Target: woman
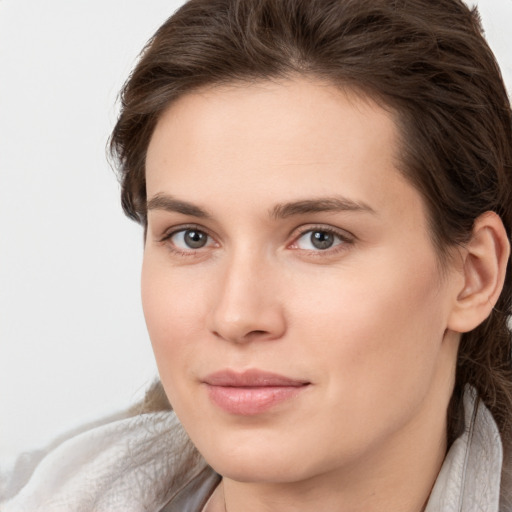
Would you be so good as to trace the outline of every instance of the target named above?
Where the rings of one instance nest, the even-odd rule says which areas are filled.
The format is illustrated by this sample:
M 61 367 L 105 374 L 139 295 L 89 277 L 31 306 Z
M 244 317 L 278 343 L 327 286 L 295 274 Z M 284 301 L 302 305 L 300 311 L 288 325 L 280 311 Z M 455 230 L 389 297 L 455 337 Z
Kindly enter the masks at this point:
M 510 240 L 512 221 L 512 129 L 510 105 L 497 66 L 481 34 L 477 15 L 458 0 L 346 0 L 190 0 L 157 31 L 123 90 L 121 113 L 110 145 L 119 166 L 124 211 L 145 228 L 145 250 L 142 277 L 143 307 L 163 387 L 175 413 L 153 412 L 161 387 L 149 391 L 146 413 L 93 429 L 62 444 L 42 462 L 25 488 L 5 506 L 5 510 L 306 511 L 512 511 L 509 454 L 512 417 L 511 336 L 506 324 L 511 309 Z

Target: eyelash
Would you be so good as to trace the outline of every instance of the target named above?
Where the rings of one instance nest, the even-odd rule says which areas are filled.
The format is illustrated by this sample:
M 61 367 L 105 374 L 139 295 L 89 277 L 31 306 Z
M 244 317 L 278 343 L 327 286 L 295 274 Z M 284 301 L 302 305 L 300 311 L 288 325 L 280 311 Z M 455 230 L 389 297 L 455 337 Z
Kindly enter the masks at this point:
M 294 237 L 294 241 L 287 247 L 292 247 L 293 250 L 301 250 L 300 248 L 294 248 L 293 245 L 296 245 L 298 242 L 305 234 L 319 232 L 334 236 L 340 242 L 332 247 L 323 250 L 319 249 L 313 250 L 302 249 L 303 252 L 307 252 L 309 256 L 318 257 L 324 257 L 330 255 L 335 255 L 348 249 L 347 245 L 352 245 L 355 241 L 355 237 L 351 234 L 345 231 L 339 230 L 329 226 L 315 225 L 310 225 L 299 228 L 299 233 Z
M 196 231 L 204 234 L 213 241 L 213 237 L 202 227 L 195 225 L 184 225 L 172 229 L 171 231 L 166 233 L 159 241 L 160 243 L 165 245 L 172 253 L 177 255 L 187 257 L 191 256 L 195 256 L 203 247 L 196 249 L 191 248 L 186 250 L 179 249 L 170 242 L 171 238 L 181 232 L 192 231 Z
M 301 250 L 311 256 L 320 257 L 328 255 L 334 255 L 340 252 L 347 250 L 347 245 L 352 245 L 356 238 L 351 234 L 345 231 L 338 230 L 334 228 L 320 225 L 309 225 L 298 228 L 298 233 L 293 237 L 293 243 L 286 245 L 293 250 Z M 191 248 L 184 250 L 178 248 L 169 242 L 171 238 L 179 233 L 189 231 L 196 231 L 202 233 L 212 240 L 214 239 L 203 227 L 195 225 L 185 225 L 174 228 L 163 236 L 159 241 L 162 244 L 166 245 L 173 254 L 186 257 L 194 256 L 207 246 L 196 249 Z M 305 234 L 319 232 L 331 235 L 341 242 L 324 250 L 320 249 L 313 250 L 301 249 L 297 247 L 293 247 Z

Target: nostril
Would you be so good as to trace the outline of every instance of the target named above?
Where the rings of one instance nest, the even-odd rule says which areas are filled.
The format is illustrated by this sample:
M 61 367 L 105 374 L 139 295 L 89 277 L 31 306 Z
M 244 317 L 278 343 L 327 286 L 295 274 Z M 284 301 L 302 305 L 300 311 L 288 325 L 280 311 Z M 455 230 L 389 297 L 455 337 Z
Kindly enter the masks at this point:
M 280 338 L 286 330 L 286 322 L 282 311 L 274 304 L 260 304 L 264 301 L 257 301 L 242 303 L 238 301 L 234 304 L 232 300 L 216 306 L 209 315 L 207 322 L 207 328 L 215 338 L 240 343 L 246 343 L 261 340 L 272 340 Z
M 221 330 L 220 332 L 216 330 L 211 332 L 216 338 L 223 339 L 240 343 L 244 343 L 260 339 L 264 339 L 268 337 L 271 337 L 271 333 L 265 330 L 252 330 L 244 334 L 240 334 L 232 332 L 226 332 L 223 334 Z
M 253 330 L 246 335 L 249 336 L 259 336 L 268 334 L 267 331 L 261 330 Z

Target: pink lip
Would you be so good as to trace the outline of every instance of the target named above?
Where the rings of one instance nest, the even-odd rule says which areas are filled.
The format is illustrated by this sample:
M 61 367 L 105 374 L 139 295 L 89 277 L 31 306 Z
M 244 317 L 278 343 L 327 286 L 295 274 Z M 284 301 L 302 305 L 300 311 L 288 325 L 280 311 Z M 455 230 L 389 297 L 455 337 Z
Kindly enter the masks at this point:
M 240 373 L 229 370 L 224 370 L 207 376 L 203 381 L 207 386 L 209 397 L 215 404 L 227 412 L 239 415 L 254 415 L 262 413 L 276 405 L 296 396 L 310 384 L 308 381 L 294 379 L 280 375 L 258 370 L 250 370 Z

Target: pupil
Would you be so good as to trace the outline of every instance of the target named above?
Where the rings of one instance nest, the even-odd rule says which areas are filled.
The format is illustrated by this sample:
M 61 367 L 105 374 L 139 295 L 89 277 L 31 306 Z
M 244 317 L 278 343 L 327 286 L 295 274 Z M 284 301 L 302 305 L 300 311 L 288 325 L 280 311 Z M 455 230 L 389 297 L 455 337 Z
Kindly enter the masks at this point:
M 314 247 L 318 249 L 327 249 L 331 247 L 334 241 L 332 234 L 326 232 L 318 231 L 311 234 L 311 242 Z
M 207 239 L 205 234 L 199 231 L 189 230 L 185 233 L 185 241 L 187 245 L 191 248 L 195 249 L 203 247 L 206 243 Z

